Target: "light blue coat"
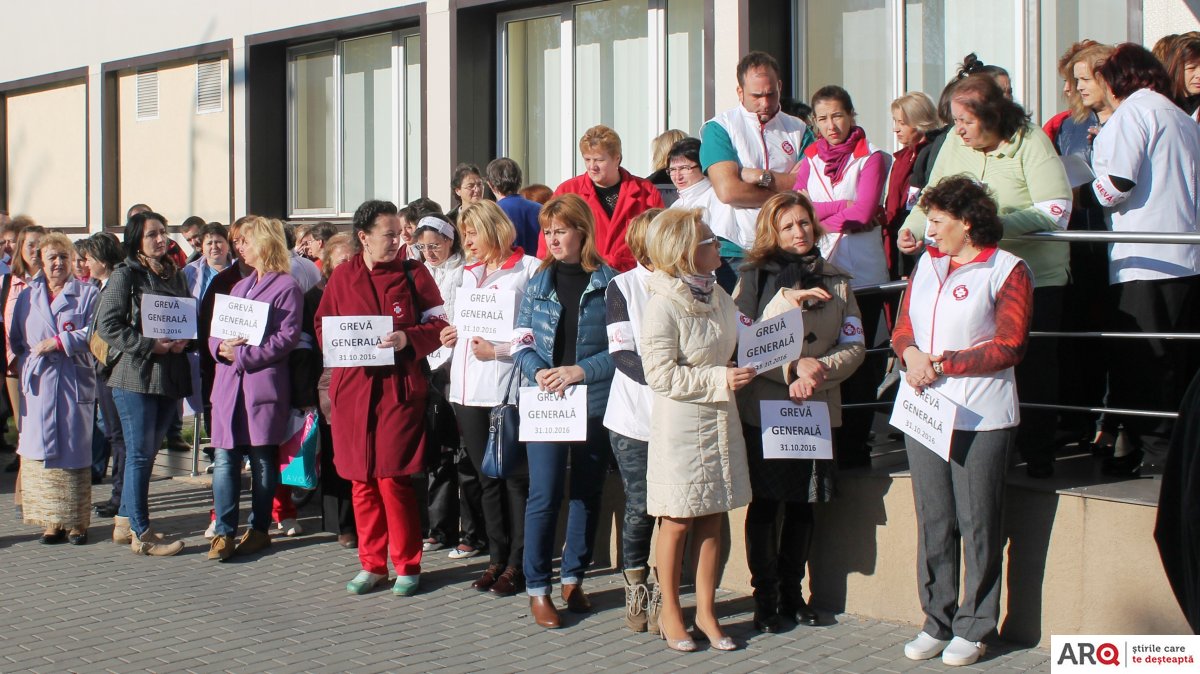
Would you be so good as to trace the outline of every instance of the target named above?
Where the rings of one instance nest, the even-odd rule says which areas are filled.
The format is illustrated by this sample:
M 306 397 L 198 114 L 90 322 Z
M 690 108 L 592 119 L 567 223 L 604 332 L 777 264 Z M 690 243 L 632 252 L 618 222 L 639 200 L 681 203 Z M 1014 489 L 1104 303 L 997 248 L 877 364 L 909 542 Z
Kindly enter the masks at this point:
M 71 278 L 51 302 L 46 280 L 40 276 L 30 282 L 29 288 L 18 297 L 9 329 L 10 343 L 19 365 L 21 398 L 20 411 L 21 429 L 18 451 L 22 457 L 45 461 L 45 468 L 78 469 L 91 466 L 92 436 L 97 389 L 93 358 L 88 347 L 88 331 L 98 304 L 99 288 Z M 32 350 L 40 341 L 57 336 L 63 348 L 42 356 L 33 355 Z

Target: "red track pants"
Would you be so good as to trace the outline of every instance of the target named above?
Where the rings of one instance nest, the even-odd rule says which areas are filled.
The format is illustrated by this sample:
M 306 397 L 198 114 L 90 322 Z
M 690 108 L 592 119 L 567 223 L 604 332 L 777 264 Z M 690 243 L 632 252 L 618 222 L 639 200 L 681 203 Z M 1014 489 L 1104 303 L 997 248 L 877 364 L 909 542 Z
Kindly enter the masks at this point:
M 365 482 L 353 481 L 352 486 L 352 501 L 357 527 L 359 557 L 363 570 L 380 575 L 388 575 L 387 561 L 389 552 L 397 575 L 406 576 L 419 575 L 422 556 L 421 528 L 417 500 L 410 476 L 392 478 L 380 478 Z

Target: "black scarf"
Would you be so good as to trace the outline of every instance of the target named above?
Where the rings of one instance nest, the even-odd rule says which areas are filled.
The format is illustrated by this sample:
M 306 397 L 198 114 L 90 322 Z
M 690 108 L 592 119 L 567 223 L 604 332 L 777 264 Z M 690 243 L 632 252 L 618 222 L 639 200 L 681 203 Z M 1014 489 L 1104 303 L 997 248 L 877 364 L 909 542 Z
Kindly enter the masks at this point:
M 823 259 L 819 248 L 815 244 L 808 254 L 801 255 L 780 250 L 775 251 L 767 260 L 778 266 L 778 287 L 786 289 L 808 289 L 820 287 L 824 287 L 821 276 L 818 272 L 821 267 Z

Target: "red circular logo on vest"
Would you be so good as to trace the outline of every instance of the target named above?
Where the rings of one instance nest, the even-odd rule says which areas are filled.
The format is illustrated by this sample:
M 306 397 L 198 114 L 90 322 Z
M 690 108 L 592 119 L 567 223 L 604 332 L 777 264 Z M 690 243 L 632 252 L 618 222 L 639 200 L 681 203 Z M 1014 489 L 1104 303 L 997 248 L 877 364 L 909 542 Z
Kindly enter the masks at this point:
M 782 148 L 785 153 L 790 155 L 794 153 L 794 146 L 790 142 L 785 140 L 782 144 Z
M 738 316 L 739 319 L 742 324 L 748 326 L 752 324 L 752 319 L 748 316 L 744 314 L 739 313 Z
M 73 322 L 68 321 L 63 324 L 63 331 L 71 331 L 75 330 L 75 326 Z
M 403 310 L 399 302 L 395 302 L 393 306 L 393 313 L 399 317 L 403 315 Z
M 1056 204 L 1052 204 L 1050 207 L 1050 211 L 1053 216 L 1057 217 L 1061 217 L 1064 213 L 1064 209 L 1060 205 Z
M 965 285 L 958 285 L 953 289 L 952 293 L 954 298 L 959 301 L 963 300 L 967 298 L 969 294 L 968 289 Z
M 534 335 L 530 332 L 525 332 L 520 338 L 520 344 L 528 346 L 534 344 Z
M 854 325 L 850 323 L 845 323 L 842 327 L 842 331 L 844 335 L 848 336 L 852 336 L 863 333 L 863 329 Z

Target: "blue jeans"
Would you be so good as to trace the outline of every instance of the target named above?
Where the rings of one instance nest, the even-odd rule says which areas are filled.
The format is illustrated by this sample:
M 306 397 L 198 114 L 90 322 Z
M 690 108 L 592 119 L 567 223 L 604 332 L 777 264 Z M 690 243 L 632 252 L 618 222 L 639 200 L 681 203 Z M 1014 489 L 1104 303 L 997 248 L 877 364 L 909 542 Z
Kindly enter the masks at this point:
M 565 546 L 562 552 L 561 579 L 562 584 L 579 584 L 592 560 L 601 496 L 611 454 L 607 433 L 602 424 L 602 418 L 589 418 L 587 440 L 582 443 L 528 443 L 527 448 L 530 484 L 525 516 L 525 546 L 523 564 L 528 594 L 532 596 L 545 596 L 551 593 L 550 582 L 557 524 L 569 459 L 570 463 L 570 498 Z
M 136 393 L 119 388 L 113 388 L 113 398 L 119 414 L 125 443 L 125 471 L 121 502 L 118 514 L 129 518 L 132 530 L 140 537 L 149 528 L 148 499 L 149 485 L 155 459 L 165 436 L 176 401 L 161 395 Z
M 111 451 L 112 471 L 112 494 L 109 502 L 119 507 L 122 499 L 126 456 L 124 438 L 121 418 L 113 397 L 114 390 L 102 382 L 98 382 L 97 389 L 98 417 L 102 422 L 103 431 Z
M 215 454 L 213 481 L 214 506 L 216 515 L 216 535 L 235 536 L 239 522 L 239 504 L 241 492 L 241 469 L 244 457 L 249 456 L 252 475 L 251 514 L 249 518 L 249 526 L 266 534 L 272 521 L 272 502 L 280 480 L 280 470 L 278 460 L 278 446 L 240 446 L 233 449 L 216 449 Z

